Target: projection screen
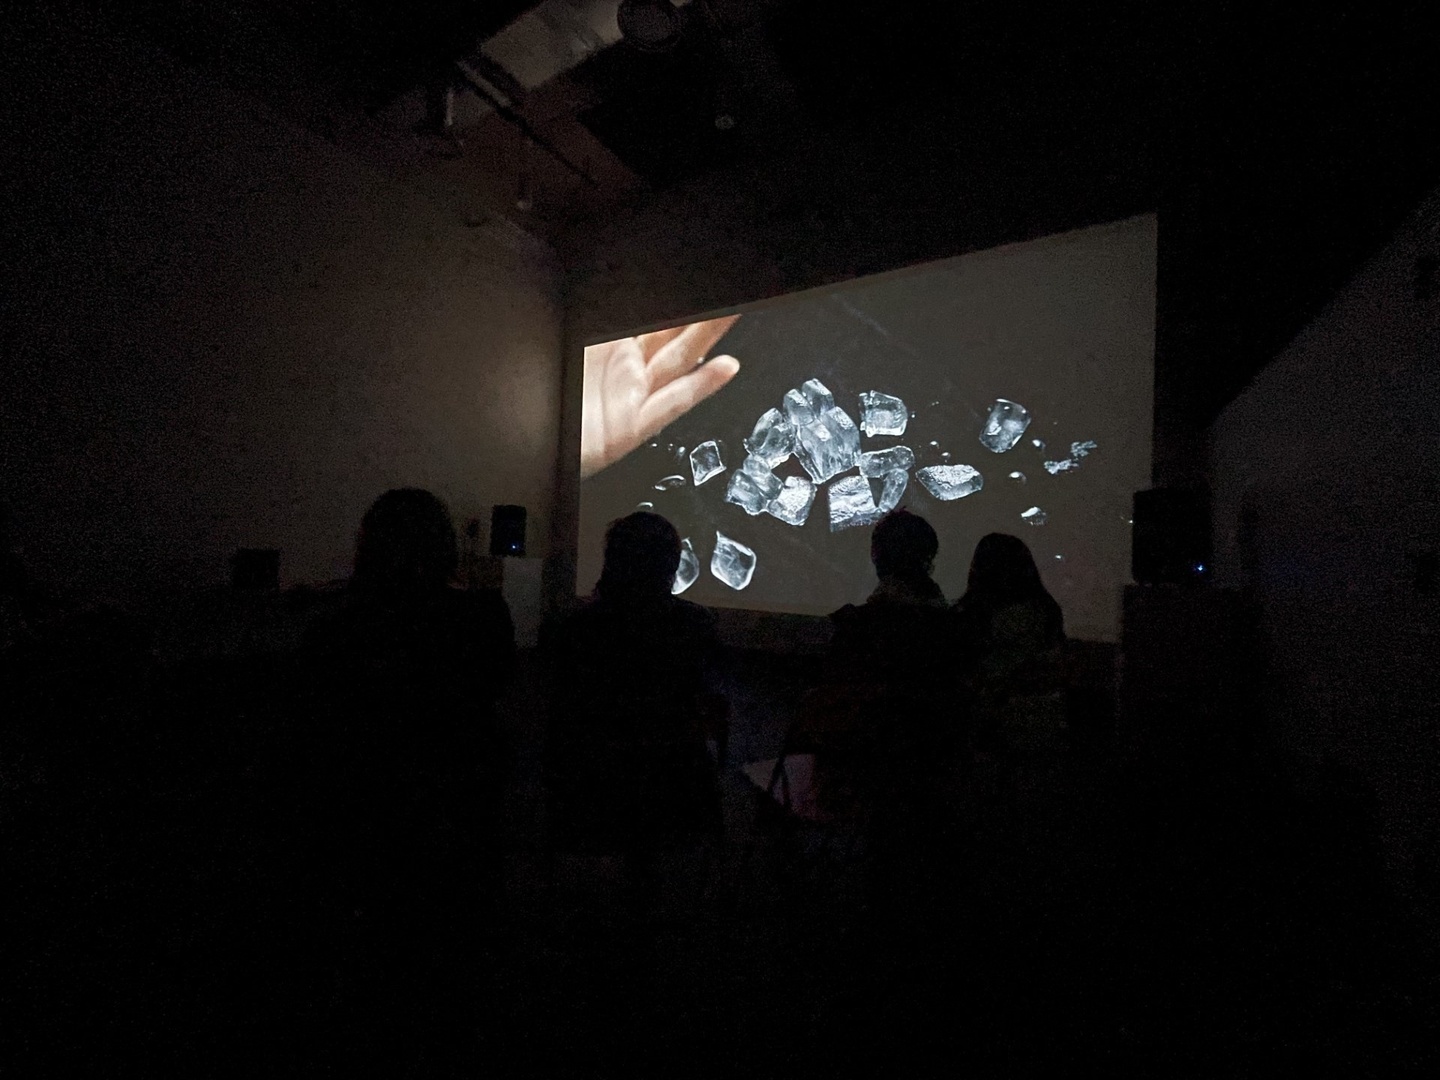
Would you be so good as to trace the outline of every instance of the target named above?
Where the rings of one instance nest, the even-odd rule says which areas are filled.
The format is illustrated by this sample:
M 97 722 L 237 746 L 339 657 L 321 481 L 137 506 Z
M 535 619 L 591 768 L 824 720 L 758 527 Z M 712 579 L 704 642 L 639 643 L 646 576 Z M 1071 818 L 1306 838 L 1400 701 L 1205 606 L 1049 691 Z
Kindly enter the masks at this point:
M 1120 591 L 1129 577 L 1131 495 L 1150 484 L 1157 220 L 1148 215 L 774 299 L 723 317 L 591 344 L 585 354 L 578 581 L 582 594 L 591 591 L 600 573 L 604 530 L 610 521 L 641 508 L 671 519 L 687 542 L 676 590 L 688 600 L 712 606 L 821 615 L 864 599 L 876 585 L 868 550 L 873 524 L 891 508 L 902 507 L 929 519 L 941 539 L 934 577 L 950 600 L 963 593 L 974 544 L 990 531 L 1025 539 L 1075 638 L 1114 641 L 1118 632 Z

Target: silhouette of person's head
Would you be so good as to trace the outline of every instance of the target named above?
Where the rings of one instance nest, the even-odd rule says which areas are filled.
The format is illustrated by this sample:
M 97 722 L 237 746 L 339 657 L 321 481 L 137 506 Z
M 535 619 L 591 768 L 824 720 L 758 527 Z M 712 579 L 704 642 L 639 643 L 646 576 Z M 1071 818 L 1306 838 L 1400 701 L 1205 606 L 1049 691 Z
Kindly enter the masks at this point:
M 924 518 L 905 510 L 896 510 L 885 516 L 873 529 L 871 545 L 871 557 L 878 577 L 908 579 L 929 578 L 939 546 L 936 532 Z
M 661 515 L 645 512 L 636 512 L 612 522 L 606 533 L 603 570 L 596 590 L 607 599 L 642 598 L 670 595 L 681 554 L 681 540 L 675 527 Z
M 1046 592 L 1037 567 L 1027 545 L 1019 538 L 1008 534 L 992 533 L 985 536 L 978 542 L 969 570 L 968 589 L 978 595 L 1005 596 L 1023 596 Z
M 378 498 L 363 517 L 359 533 L 352 584 L 362 592 L 395 596 L 417 596 L 445 589 L 458 567 L 457 542 L 453 523 L 445 504 L 429 491 L 409 488 L 391 490 Z

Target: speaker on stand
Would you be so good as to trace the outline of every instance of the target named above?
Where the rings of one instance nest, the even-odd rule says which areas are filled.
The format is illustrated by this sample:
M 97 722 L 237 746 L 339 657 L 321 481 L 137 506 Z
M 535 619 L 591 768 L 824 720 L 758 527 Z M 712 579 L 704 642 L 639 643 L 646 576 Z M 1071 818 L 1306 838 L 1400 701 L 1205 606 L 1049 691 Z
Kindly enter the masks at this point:
M 1132 576 L 1139 585 L 1192 585 L 1204 583 L 1209 577 L 1211 556 L 1211 526 L 1208 499 L 1205 492 L 1191 489 L 1157 488 L 1134 493 L 1132 516 Z

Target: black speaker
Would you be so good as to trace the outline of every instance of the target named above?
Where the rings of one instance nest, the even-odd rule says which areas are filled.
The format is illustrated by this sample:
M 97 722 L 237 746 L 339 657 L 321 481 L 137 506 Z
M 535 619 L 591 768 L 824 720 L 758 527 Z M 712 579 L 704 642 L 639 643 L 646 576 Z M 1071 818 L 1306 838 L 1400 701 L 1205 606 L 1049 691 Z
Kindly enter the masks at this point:
M 1198 489 L 1156 488 L 1134 493 L 1132 519 L 1132 576 L 1138 584 L 1197 584 L 1206 580 L 1209 574 L 1211 553 L 1211 532 L 1208 495 Z
M 230 559 L 232 588 L 243 591 L 273 591 L 279 589 L 279 551 L 272 549 L 249 549 L 241 548 Z
M 524 557 L 525 552 L 526 526 L 526 510 L 523 506 L 511 505 L 495 505 L 492 510 L 490 534 L 490 554 L 497 557 L 504 556 Z

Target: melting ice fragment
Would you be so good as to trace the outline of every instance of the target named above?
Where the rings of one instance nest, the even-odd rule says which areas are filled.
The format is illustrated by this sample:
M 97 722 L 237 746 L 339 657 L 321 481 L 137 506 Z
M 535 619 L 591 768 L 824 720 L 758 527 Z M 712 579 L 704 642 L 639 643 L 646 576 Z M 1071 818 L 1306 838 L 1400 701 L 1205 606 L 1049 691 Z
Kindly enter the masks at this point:
M 882 491 L 877 507 L 878 512 L 885 513 L 896 508 L 908 484 L 908 473 L 902 470 L 896 469 L 885 473 Z
M 964 497 L 982 489 L 983 485 L 983 478 L 979 472 L 971 466 L 961 464 L 925 467 L 918 471 L 916 476 L 929 493 L 937 499 L 943 501 L 950 501 Z
M 1037 506 L 1033 506 L 1019 515 L 1029 524 L 1033 526 L 1040 526 L 1045 524 L 1048 519 L 1047 513 Z
M 901 398 L 875 391 L 867 391 L 859 395 L 861 418 L 860 428 L 866 436 L 885 435 L 901 435 L 905 432 L 910 413 Z
M 717 443 L 712 440 L 700 444 L 691 452 L 690 459 L 694 483 L 697 487 L 725 469 Z
M 692 586 L 698 578 L 700 573 L 699 562 L 690 539 L 686 537 L 682 542 L 680 560 L 672 587 L 672 595 L 679 595 Z
M 767 468 L 772 468 L 788 459 L 795 450 L 795 433 L 794 426 L 779 409 L 771 408 L 758 419 L 750 437 L 745 440 L 745 446 L 750 455 L 763 462 Z
M 681 486 L 685 483 L 685 478 L 680 475 L 671 475 L 663 478 L 654 485 L 655 490 L 663 491 L 672 489 Z
M 905 446 L 895 446 L 884 450 L 865 452 L 860 455 L 859 462 L 861 474 L 868 477 L 880 477 L 893 470 L 909 471 L 915 464 L 915 456 L 912 450 Z
M 775 477 L 761 461 L 752 456 L 746 458 L 741 469 L 732 473 L 724 500 L 739 506 L 752 516 L 763 512 L 771 501 L 780 494 L 783 485 L 779 478 Z
M 711 559 L 710 569 L 713 576 L 736 591 L 742 590 L 750 584 L 757 562 L 755 552 L 747 546 L 736 541 L 717 531 L 715 549 Z
M 1023 405 L 1004 399 L 996 399 L 992 406 L 979 441 L 994 453 L 1002 453 L 1008 451 L 1018 443 L 1031 421 L 1031 416 Z
M 832 405 L 816 417 L 815 421 L 797 430 L 797 454 L 801 463 L 816 483 L 823 483 L 856 465 L 860 456 L 859 432 L 851 418 L 841 408 Z
M 1072 470 L 1078 467 L 1078 463 L 1073 459 L 1068 458 L 1056 461 L 1045 461 L 1043 465 L 1047 472 L 1053 475 L 1066 471 Z
M 1070 449 L 1072 458 L 1078 459 L 1086 456 L 1092 451 L 1097 449 L 1097 443 L 1093 440 L 1086 440 L 1082 441 L 1072 442 Z
M 817 489 L 809 480 L 803 477 L 790 476 L 785 478 L 781 492 L 772 500 L 767 509 L 771 515 L 788 524 L 798 526 L 804 525 L 815 499 Z
M 828 487 L 830 528 L 832 532 L 852 527 L 874 524 L 880 517 L 874 502 L 869 480 L 859 476 L 846 476 L 835 481 Z

